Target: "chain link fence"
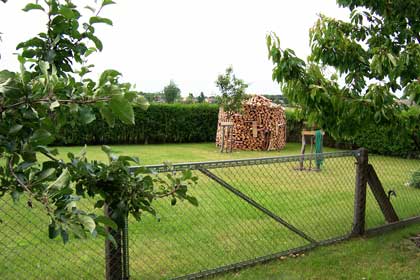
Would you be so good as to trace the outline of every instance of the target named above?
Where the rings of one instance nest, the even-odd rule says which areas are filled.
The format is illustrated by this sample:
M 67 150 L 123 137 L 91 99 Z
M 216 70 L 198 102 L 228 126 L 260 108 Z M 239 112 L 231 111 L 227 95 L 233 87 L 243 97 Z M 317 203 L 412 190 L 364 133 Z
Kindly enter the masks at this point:
M 198 208 L 186 202 L 179 202 L 172 207 L 169 199 L 157 200 L 155 206 L 159 219 L 145 213 L 141 222 L 128 218 L 128 243 L 130 279 L 193 279 L 277 258 L 281 256 L 348 238 L 351 234 L 355 219 L 355 196 L 357 151 L 323 153 L 323 164 L 320 171 L 314 169 L 316 156 L 312 155 L 238 160 L 179 164 L 172 166 L 176 170 L 190 169 L 199 179 L 199 183 L 188 191 L 200 201 Z M 61 241 L 48 239 L 48 221 L 38 204 L 32 209 L 26 207 L 24 198 L 16 205 L 6 197 L 0 201 L 0 216 L 3 220 L 0 230 L 0 279 L 103 279 L 106 274 L 104 239 L 74 240 L 64 246 Z M 369 161 L 375 170 L 400 220 L 420 216 L 420 190 L 406 185 L 413 171 L 420 169 L 420 161 L 377 156 L 370 156 Z M 387 224 L 377 200 L 368 186 L 366 200 L 366 229 Z M 163 176 L 168 172 L 165 166 L 157 165 L 147 167 Z M 92 207 L 88 201 L 85 207 Z

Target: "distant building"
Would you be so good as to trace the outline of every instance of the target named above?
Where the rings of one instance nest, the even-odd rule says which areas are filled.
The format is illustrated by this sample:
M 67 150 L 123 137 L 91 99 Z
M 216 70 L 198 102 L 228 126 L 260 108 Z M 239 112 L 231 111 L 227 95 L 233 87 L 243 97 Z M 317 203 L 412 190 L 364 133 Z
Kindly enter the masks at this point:
M 205 101 L 206 102 L 212 104 L 218 103 L 217 102 L 217 100 L 215 96 L 210 96 L 206 98 Z

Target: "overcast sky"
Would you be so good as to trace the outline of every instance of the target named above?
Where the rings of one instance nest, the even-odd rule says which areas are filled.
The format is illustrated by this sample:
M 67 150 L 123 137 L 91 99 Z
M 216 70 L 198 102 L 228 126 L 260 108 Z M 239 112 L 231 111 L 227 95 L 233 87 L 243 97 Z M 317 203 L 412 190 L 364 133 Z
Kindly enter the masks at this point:
M 197 96 L 202 90 L 207 96 L 218 92 L 214 82 L 218 74 L 223 73 L 227 66 L 232 65 L 236 74 L 250 84 L 248 93 L 267 94 L 280 94 L 278 85 L 271 80 L 272 63 L 267 59 L 267 50 L 264 37 L 272 30 L 280 36 L 282 47 L 293 48 L 303 59 L 309 54 L 308 31 L 317 19 L 317 14 L 321 13 L 334 17 L 343 19 L 347 18 L 348 11 L 337 7 L 335 0 L 258 0 L 114 0 L 118 4 L 107 7 L 102 15 L 111 18 L 114 23 L 114 27 L 102 26 L 97 31 L 104 44 L 104 51 L 94 55 L 92 59 L 97 73 L 110 68 L 116 69 L 123 73 L 124 80 L 137 85 L 137 89 L 147 92 L 161 91 L 172 78 L 181 89 L 183 96 L 191 92 Z M 18 43 L 44 30 L 45 16 L 39 11 L 27 13 L 20 11 L 28 1 L 24 0 L 10 0 L 7 4 L 0 4 L 0 30 L 3 40 L 0 44 L 0 69 L 18 69 L 17 59 L 13 54 Z M 88 4 L 94 1 L 79 1 Z

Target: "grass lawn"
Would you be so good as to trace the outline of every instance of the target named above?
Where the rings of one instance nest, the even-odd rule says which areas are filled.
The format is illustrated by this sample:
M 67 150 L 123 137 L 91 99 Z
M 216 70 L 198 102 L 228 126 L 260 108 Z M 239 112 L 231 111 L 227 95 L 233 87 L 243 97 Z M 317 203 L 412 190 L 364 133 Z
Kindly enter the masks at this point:
M 309 242 L 285 228 L 197 171 L 200 183 L 189 190 L 199 201 L 199 208 L 183 202 L 171 207 L 168 199 L 156 202 L 155 207 L 161 218 L 159 222 L 149 215 L 144 215 L 142 222 L 129 221 L 130 271 L 133 279 L 164 279 L 243 261 L 305 245 Z M 322 172 L 303 172 L 295 171 L 298 162 L 253 166 L 245 166 L 210 170 L 220 177 L 274 213 L 315 239 L 322 240 L 347 234 L 352 226 L 355 172 L 354 157 L 326 159 Z M 0 245 L 3 249 L 0 255 L 0 279 L 102 279 L 104 274 L 103 240 L 72 240 L 66 247 L 58 240 L 49 241 L 47 235 L 47 219 L 38 205 L 32 210 L 24 207 L 25 201 L 15 206 L 7 198 L 0 203 L 0 213 L 5 225 L 0 228 Z M 122 154 L 139 156 L 144 164 L 157 164 L 165 161 L 180 162 L 261 157 L 298 154 L 301 145 L 292 143 L 280 152 L 235 152 L 231 154 L 220 154 L 213 144 L 182 144 L 134 146 L 113 146 L 114 150 Z M 371 160 L 385 188 L 394 190 L 398 195 L 392 201 L 400 218 L 420 215 L 420 191 L 405 186 L 411 171 L 420 168 L 420 161 L 374 156 Z M 374 199 L 369 191 L 367 202 L 367 227 L 383 224 L 384 220 Z M 272 268 L 274 274 L 263 274 L 265 265 L 240 273 L 222 277 L 246 277 L 243 279 L 278 279 L 277 269 Z M 340 257 L 322 262 L 314 260 L 320 275 L 318 279 L 322 279 L 322 266 L 326 265 L 337 273 L 356 270 L 354 263 L 345 268 L 337 266 Z M 319 249 L 315 252 L 327 252 L 338 246 L 347 246 L 342 253 L 354 254 L 357 261 L 358 247 L 367 247 L 356 242 Z M 88 158 L 106 160 L 99 147 L 88 147 Z M 81 147 L 59 147 L 62 157 L 68 152 L 77 153 Z M 282 262 L 278 265 L 288 266 L 289 271 L 293 271 L 294 263 Z M 292 262 L 310 261 L 309 256 Z M 85 202 L 84 207 L 91 210 L 93 204 Z M 261 277 L 252 277 L 252 273 L 261 273 Z M 309 273 L 310 267 L 306 265 L 305 273 Z M 389 250 L 391 260 L 394 252 Z M 300 279 L 298 274 L 289 274 Z M 416 273 L 414 269 L 406 273 Z
M 266 157 L 286 155 L 293 155 L 299 153 L 301 145 L 298 143 L 289 143 L 282 151 L 265 151 L 261 152 L 257 151 L 235 151 L 231 153 L 220 153 L 213 143 L 195 143 L 191 144 L 137 145 L 111 145 L 112 149 L 119 154 L 135 156 L 139 157 L 142 164 L 159 164 L 168 161 L 174 163 L 199 161 L 222 160 L 245 158 Z M 87 153 L 88 158 L 107 161 L 106 154 L 101 150 L 101 146 L 88 146 Z M 69 152 L 76 154 L 81 150 L 81 147 L 59 147 L 60 155 L 62 158 L 66 158 L 66 154 Z M 335 150 L 336 149 L 325 148 L 326 152 Z
M 352 240 L 329 246 L 317 248 L 296 257 L 291 256 L 285 259 L 271 262 L 264 265 L 260 265 L 239 271 L 222 275 L 214 278 L 220 280 L 234 279 L 243 280 L 266 279 L 288 279 L 292 280 L 296 279 L 367 279 L 395 280 L 397 279 L 412 280 L 419 279 L 420 271 L 420 248 L 416 247 L 409 237 L 420 234 L 420 225 L 419 224 L 382 235 L 366 239 L 362 238 Z

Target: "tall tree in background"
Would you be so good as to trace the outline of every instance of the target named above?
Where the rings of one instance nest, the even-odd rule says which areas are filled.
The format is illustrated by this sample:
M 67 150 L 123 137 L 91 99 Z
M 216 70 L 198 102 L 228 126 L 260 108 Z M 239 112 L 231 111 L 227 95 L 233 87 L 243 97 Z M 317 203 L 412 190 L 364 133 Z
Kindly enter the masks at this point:
M 219 75 L 216 81 L 217 86 L 222 95 L 218 98 L 219 103 L 230 116 L 235 113 L 240 112 L 242 107 L 242 103 L 246 96 L 245 91 L 248 86 L 242 79 L 237 78 L 233 72 L 232 65 L 226 69 L 225 74 Z
M 338 5 L 349 9 L 351 13 L 348 22 L 321 15 L 310 31 L 311 54 L 306 62 L 296 56 L 293 50 L 280 48 L 280 39 L 274 34 L 267 36 L 267 44 L 270 58 L 275 65 L 272 78 L 280 83 L 283 93 L 291 102 L 300 105 L 305 116 L 310 121 L 316 123 L 334 135 L 342 137 L 351 135 L 366 124 L 383 123 L 397 126 L 402 124 L 412 128 L 412 137 L 418 144 L 419 136 L 420 109 L 418 105 L 410 106 L 401 105 L 397 100 L 397 96 L 401 94 L 411 102 L 420 104 L 420 0 L 337 0 Z
M 171 80 L 169 84 L 169 85 L 166 86 L 163 91 L 165 100 L 168 103 L 173 103 L 177 100 L 179 100 L 181 96 L 181 92 L 180 90 L 173 80 Z
M 203 103 L 205 100 L 205 96 L 203 92 L 200 92 L 200 94 L 197 98 L 197 102 L 199 103 Z

